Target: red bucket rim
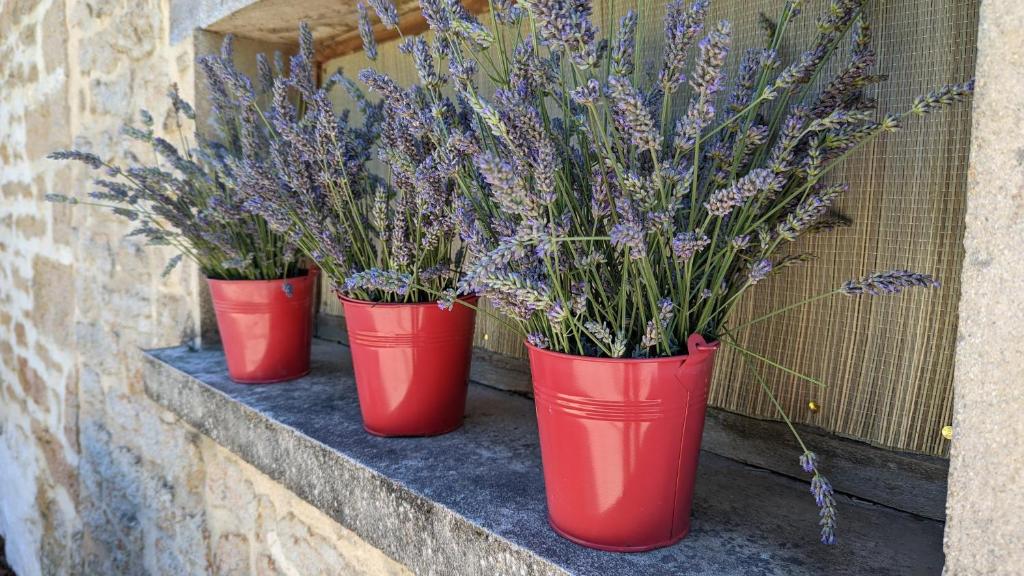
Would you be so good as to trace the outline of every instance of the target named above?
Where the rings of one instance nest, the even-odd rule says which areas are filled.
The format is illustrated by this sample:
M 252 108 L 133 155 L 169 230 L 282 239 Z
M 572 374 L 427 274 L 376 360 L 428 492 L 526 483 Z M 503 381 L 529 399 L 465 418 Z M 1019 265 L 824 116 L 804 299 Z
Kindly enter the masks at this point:
M 564 353 L 538 347 L 524 340 L 524 345 L 532 352 L 547 356 L 598 363 L 625 364 L 672 363 L 677 363 L 688 358 L 690 353 L 666 357 L 644 358 L 616 358 L 594 357 Z M 703 337 L 695 333 L 688 338 L 688 345 L 691 341 L 696 346 L 702 348 L 708 352 L 716 351 L 720 346 L 720 341 L 706 342 Z
M 241 279 L 237 280 L 223 279 L 217 279 L 206 277 L 206 282 L 214 284 L 230 284 L 234 285 L 247 284 L 251 286 L 266 285 L 272 285 L 279 284 L 291 281 L 291 282 L 312 279 L 316 278 L 319 273 L 319 268 L 310 268 L 303 275 L 286 278 L 266 280 L 257 280 Z
M 426 302 L 411 302 L 407 303 L 385 302 L 377 302 L 361 300 L 353 298 L 337 293 L 335 294 L 342 302 L 351 304 L 357 306 L 370 308 L 379 307 L 414 307 L 431 306 L 438 307 L 437 300 L 433 300 Z M 474 305 L 480 297 L 476 295 L 459 296 L 458 299 Z

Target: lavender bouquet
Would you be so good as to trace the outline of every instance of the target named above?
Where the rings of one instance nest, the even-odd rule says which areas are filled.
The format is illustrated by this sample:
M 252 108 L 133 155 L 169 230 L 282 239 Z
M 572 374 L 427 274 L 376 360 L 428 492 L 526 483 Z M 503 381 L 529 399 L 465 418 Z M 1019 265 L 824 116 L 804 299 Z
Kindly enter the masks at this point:
M 823 297 L 893 294 L 906 288 L 938 286 L 931 276 L 898 269 L 868 276 L 739 326 L 729 324 L 730 311 L 751 287 L 812 258 L 784 250 L 804 234 L 823 232 L 849 222 L 833 208 L 849 187 L 828 177 L 836 166 L 866 142 L 901 128 L 907 117 L 924 115 L 968 97 L 973 83 L 946 86 L 917 99 L 910 111 L 881 114 L 866 90 L 886 78 L 876 72 L 869 28 L 861 15 L 862 0 L 833 0 L 819 20 L 813 44 L 792 62 L 783 63 L 780 48 L 788 26 L 801 13 L 801 0 L 789 0 L 777 22 L 771 22 L 766 46 L 747 50 L 727 82 L 725 64 L 732 44 L 729 22 L 707 22 L 709 0 L 674 0 L 668 3 L 661 64 L 650 76 L 635 65 L 641 31 L 631 10 L 601 39 L 587 0 L 493 0 L 493 30 L 469 15 L 456 0 L 421 0 L 422 12 L 435 35 L 430 43 L 414 40 L 411 48 L 423 86 L 413 91 L 439 95 L 445 67 L 459 110 L 469 110 L 471 162 L 449 171 L 466 198 L 458 198 L 462 237 L 471 260 L 459 288 L 482 294 L 519 327 L 531 345 L 570 354 L 619 358 L 682 355 L 691 332 L 736 348 L 755 367 L 765 363 L 803 379 L 818 382 L 737 345 L 733 333 L 791 308 Z M 812 491 L 821 510 L 822 542 L 834 543 L 835 512 L 831 486 L 818 471 L 816 456 L 805 448 L 800 465 L 813 475 Z M 830 79 L 823 72 L 844 45 L 850 57 Z M 497 86 L 493 96 L 484 95 L 473 81 L 477 68 Z M 436 144 L 451 136 L 449 123 L 435 122 L 429 136 Z M 392 99 L 380 75 L 367 71 L 363 76 Z
M 114 165 L 89 152 L 74 150 L 57 151 L 49 155 L 51 159 L 80 161 L 91 168 L 105 171 L 107 177 L 94 180 L 100 189 L 89 194 L 89 201 L 54 193 L 47 197 L 49 201 L 104 207 L 136 223 L 129 236 L 142 236 L 149 245 L 174 247 L 180 252 L 170 260 L 164 270 L 165 277 L 185 257 L 192 259 L 207 278 L 227 280 L 269 280 L 298 276 L 304 271 L 295 245 L 285 236 L 270 229 L 267 222 L 244 207 L 244 198 L 237 193 L 240 175 L 234 169 L 234 162 L 242 153 L 239 143 L 242 139 L 240 127 L 226 110 L 215 110 L 213 114 L 220 140 L 207 139 L 198 133 L 188 134 L 186 123 L 195 121 L 195 113 L 191 105 L 180 97 L 175 85 L 169 91 L 178 146 L 155 134 L 153 116 L 144 109 L 140 114 L 143 127 L 125 126 L 122 134 L 151 147 L 154 160 L 148 164 L 129 152 L 127 166 Z M 265 152 L 267 148 L 265 141 L 255 145 Z
M 432 117 L 426 113 L 424 94 L 407 92 L 390 82 L 372 83 L 388 97 L 373 104 L 352 80 L 337 72 L 320 88 L 315 84 L 312 34 L 304 23 L 300 30 L 300 52 L 290 60 L 290 75 L 265 80 L 269 98 L 262 99 L 257 88 L 240 80 L 230 60 L 215 55 L 202 59 L 202 66 L 222 89 L 212 93 L 217 107 L 236 110 L 242 130 L 242 155 L 232 162 L 245 208 L 258 214 L 317 263 L 338 293 L 362 300 L 381 302 L 427 302 L 454 295 L 465 252 L 459 249 L 452 170 L 466 162 L 473 140 L 453 135 L 438 144 L 429 137 L 435 120 L 451 112 L 437 109 Z M 336 115 L 328 93 L 335 87 L 343 88 L 357 104 L 363 120 L 360 124 L 351 121 L 348 109 Z M 390 169 L 386 179 L 372 174 L 366 167 L 378 142 L 381 158 Z M 266 152 L 247 143 L 251 135 L 266 133 L 273 144 Z

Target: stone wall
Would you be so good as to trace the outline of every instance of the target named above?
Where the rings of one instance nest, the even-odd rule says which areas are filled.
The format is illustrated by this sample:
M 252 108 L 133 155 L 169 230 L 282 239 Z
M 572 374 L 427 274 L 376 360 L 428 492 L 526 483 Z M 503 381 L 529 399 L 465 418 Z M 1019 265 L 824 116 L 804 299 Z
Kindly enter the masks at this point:
M 0 0 L 0 395 L 0 533 L 6 540 L 7 560 L 20 576 L 43 574 L 318 574 L 400 574 L 404 569 L 148 400 L 142 392 L 139 348 L 175 345 L 191 338 L 197 324 L 199 279 L 194 268 L 186 265 L 164 280 L 159 275 L 172 252 L 143 248 L 137 240 L 123 238 L 129 227 L 122 219 L 91 207 L 50 204 L 43 199 L 46 193 L 80 194 L 89 190 L 90 171 L 45 159 L 50 151 L 75 145 L 111 160 L 125 151 L 119 128 L 139 107 L 151 110 L 159 125 L 167 119 L 166 88 L 177 81 L 187 97 L 193 89 L 193 47 L 188 41 L 172 45 L 168 39 L 169 0 Z
M 1020 302 L 1021 280 L 1024 276 L 1020 242 L 1024 236 L 1024 77 L 1024 4 L 1018 0 L 986 0 L 981 4 L 977 68 L 978 82 L 975 98 L 967 205 L 964 265 L 955 378 L 954 433 L 951 455 L 945 543 L 947 575 L 998 574 L 1021 574 L 1024 569 L 1024 451 L 1024 361 L 1024 307 Z

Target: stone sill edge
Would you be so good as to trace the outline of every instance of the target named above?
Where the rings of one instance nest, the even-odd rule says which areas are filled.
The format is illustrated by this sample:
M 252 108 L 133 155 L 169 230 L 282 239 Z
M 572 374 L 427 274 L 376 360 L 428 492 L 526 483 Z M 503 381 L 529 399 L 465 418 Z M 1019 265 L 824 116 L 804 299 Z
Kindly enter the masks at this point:
M 567 574 L 564 570 L 517 544 L 474 523 L 465 517 L 396 480 L 374 470 L 294 428 L 234 399 L 224 392 L 204 384 L 200 379 L 142 350 L 145 362 L 144 388 L 150 398 L 175 415 L 368 542 L 418 574 L 436 574 L 439 560 L 442 566 L 463 566 L 469 558 L 500 559 L 501 568 L 515 568 L 517 573 L 534 575 Z M 316 461 L 324 477 L 312 486 L 295 467 L 265 454 L 267 446 L 276 445 L 280 452 Z M 316 489 L 324 486 L 346 486 L 350 502 L 354 491 L 360 506 L 348 506 L 330 494 Z M 426 547 L 415 541 L 402 545 L 403 539 L 394 535 L 409 531 L 409 521 L 419 526 L 411 531 L 432 540 Z M 226 410 L 236 410 L 243 418 L 216 417 Z M 453 550 L 452 541 L 458 542 L 461 549 L 449 558 L 437 557 Z M 282 428 L 288 431 L 289 446 L 280 445 Z M 244 422 L 244 430 L 237 427 Z M 381 507 L 392 508 L 382 512 Z

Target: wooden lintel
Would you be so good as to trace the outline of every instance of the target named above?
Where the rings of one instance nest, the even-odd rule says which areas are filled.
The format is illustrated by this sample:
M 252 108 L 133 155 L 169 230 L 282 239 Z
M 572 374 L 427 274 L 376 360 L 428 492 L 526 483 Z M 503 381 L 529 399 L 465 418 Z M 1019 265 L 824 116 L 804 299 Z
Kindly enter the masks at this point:
M 348 33 L 333 41 L 326 44 L 322 49 L 318 49 L 316 56 L 319 64 L 359 51 L 363 49 L 361 37 L 357 26 L 352 32 Z M 427 30 L 428 26 L 419 8 L 400 16 L 398 26 L 404 36 L 415 36 Z M 379 23 L 374 26 L 374 37 L 379 45 L 400 38 L 398 30 L 387 28 Z M 463 6 L 471 13 L 475 15 L 486 12 L 489 8 L 489 0 L 462 0 Z

